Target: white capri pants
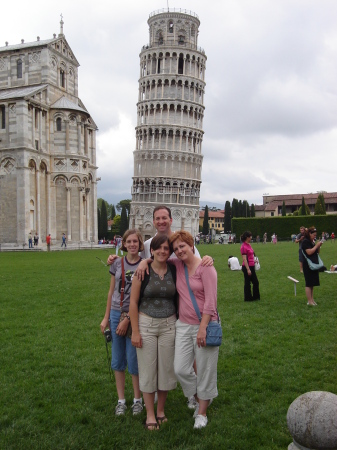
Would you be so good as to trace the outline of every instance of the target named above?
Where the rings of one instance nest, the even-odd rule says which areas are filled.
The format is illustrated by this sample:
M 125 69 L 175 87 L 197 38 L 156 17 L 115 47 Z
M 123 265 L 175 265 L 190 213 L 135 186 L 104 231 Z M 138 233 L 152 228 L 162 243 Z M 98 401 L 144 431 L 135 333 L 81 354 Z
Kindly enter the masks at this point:
M 183 388 L 184 395 L 188 398 L 196 394 L 200 400 L 210 400 L 218 396 L 217 385 L 217 367 L 219 347 L 215 347 L 207 346 L 198 348 L 196 339 L 199 328 L 199 325 L 190 325 L 177 320 L 176 325 L 175 355 L 174 362 L 174 370 L 178 380 Z M 197 374 L 196 376 L 193 366 L 194 359 L 196 360 Z
M 167 391 L 175 389 L 177 384 L 173 366 L 174 361 L 175 341 L 175 330 L 176 314 L 167 318 L 153 318 L 144 314 L 139 314 L 139 329 L 142 339 L 142 348 L 137 348 L 137 353 L 140 391 L 147 393 L 152 393 L 158 390 Z

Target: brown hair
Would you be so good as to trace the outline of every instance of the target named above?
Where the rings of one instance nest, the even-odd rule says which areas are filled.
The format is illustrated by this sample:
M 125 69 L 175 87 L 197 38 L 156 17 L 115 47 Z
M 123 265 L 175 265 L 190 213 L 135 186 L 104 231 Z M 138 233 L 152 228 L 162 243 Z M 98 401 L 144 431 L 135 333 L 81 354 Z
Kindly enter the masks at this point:
M 159 210 L 163 209 L 167 211 L 170 219 L 172 218 L 171 211 L 169 207 L 162 205 L 158 205 L 160 206 L 155 207 L 153 211 L 153 220 L 154 218 L 155 212 L 157 212 Z
M 194 240 L 192 235 L 188 232 L 184 230 L 183 230 L 172 233 L 174 234 L 170 237 L 169 242 L 171 251 L 173 252 L 173 244 L 176 240 L 180 239 L 181 240 L 190 246 L 193 247 L 193 252 L 194 250 Z
M 128 229 L 124 234 L 122 239 L 122 243 L 121 250 L 123 251 L 127 251 L 125 244 L 128 237 L 133 234 L 136 234 L 138 238 L 139 244 L 139 252 L 143 251 L 144 248 L 143 241 L 141 234 L 138 229 Z
M 155 250 L 159 249 L 162 244 L 166 242 L 170 243 L 169 242 L 169 239 L 167 235 L 160 235 L 156 234 L 152 239 L 150 245 L 150 249 Z
M 310 234 L 314 233 L 312 232 L 317 232 L 316 228 L 313 226 L 310 227 L 305 229 L 305 233 L 304 234 L 305 238 L 310 239 L 308 240 L 312 240 L 310 238 Z

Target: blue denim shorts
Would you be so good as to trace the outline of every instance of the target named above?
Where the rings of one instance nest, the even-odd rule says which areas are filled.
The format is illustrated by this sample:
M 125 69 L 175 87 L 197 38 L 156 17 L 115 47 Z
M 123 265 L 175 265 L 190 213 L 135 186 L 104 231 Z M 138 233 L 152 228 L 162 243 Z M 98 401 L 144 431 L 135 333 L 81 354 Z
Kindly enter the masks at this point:
M 131 344 L 131 339 L 125 336 L 120 336 L 116 334 L 116 329 L 118 325 L 120 317 L 120 311 L 112 310 L 110 312 L 110 326 L 112 338 L 111 344 L 112 346 L 112 351 L 111 366 L 112 370 L 121 371 L 125 371 L 128 366 L 128 372 L 132 375 L 138 375 L 138 366 L 136 348 Z

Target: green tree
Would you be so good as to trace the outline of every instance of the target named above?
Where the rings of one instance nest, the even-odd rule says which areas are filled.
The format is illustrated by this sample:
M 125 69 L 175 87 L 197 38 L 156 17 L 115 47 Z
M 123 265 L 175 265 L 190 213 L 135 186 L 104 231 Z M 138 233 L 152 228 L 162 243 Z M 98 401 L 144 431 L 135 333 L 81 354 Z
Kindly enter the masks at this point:
M 231 231 L 231 208 L 229 200 L 228 202 L 227 200 L 225 204 L 224 215 L 224 229 L 225 233 Z
M 206 205 L 204 213 L 204 218 L 203 223 L 202 234 L 204 235 L 208 235 L 209 233 L 209 225 L 208 221 L 209 219 L 208 210 L 208 206 Z
M 232 218 L 235 217 L 239 217 L 239 203 L 237 199 L 233 198 L 232 205 Z
M 120 231 L 121 217 L 120 215 L 116 215 L 113 220 L 114 221 L 111 232 L 114 234 L 120 235 L 121 234 Z
M 320 197 L 318 197 L 315 206 L 314 211 L 314 215 L 325 215 L 326 213 L 324 211 L 321 201 Z
M 238 217 L 244 217 L 243 208 L 242 200 L 239 200 L 238 205 Z
M 300 208 L 299 207 L 299 212 L 298 214 L 302 216 L 303 216 L 307 215 L 307 210 L 306 206 L 307 206 L 304 199 L 304 196 L 302 196 L 302 204 Z
M 122 207 L 121 217 L 120 228 L 120 233 L 122 237 L 126 230 L 128 230 L 128 220 L 127 216 L 126 207 L 124 204 Z
M 115 207 L 112 203 L 110 211 L 110 218 L 113 220 L 116 215 L 116 212 Z
M 101 239 L 101 215 L 100 210 L 101 209 L 97 208 L 97 212 L 98 224 L 98 238 Z
M 101 223 L 100 234 L 100 238 L 103 238 L 107 236 L 108 227 L 107 210 L 106 203 L 107 202 L 103 201 L 100 213 L 101 217 Z
M 129 216 L 130 212 L 131 199 L 124 199 L 126 200 L 122 200 L 116 205 L 116 209 L 118 212 L 122 210 L 123 206 L 125 206 L 127 212 L 127 216 Z
M 250 217 L 250 210 L 248 202 L 245 199 L 242 203 L 242 211 L 243 217 Z
M 255 217 L 255 206 L 252 202 L 251 207 L 251 217 Z
M 286 216 L 286 210 L 285 201 L 283 201 L 282 208 L 282 216 Z
M 326 215 L 326 209 L 324 197 L 323 193 L 320 193 L 318 197 L 320 200 L 322 207 L 323 211 L 323 215 Z

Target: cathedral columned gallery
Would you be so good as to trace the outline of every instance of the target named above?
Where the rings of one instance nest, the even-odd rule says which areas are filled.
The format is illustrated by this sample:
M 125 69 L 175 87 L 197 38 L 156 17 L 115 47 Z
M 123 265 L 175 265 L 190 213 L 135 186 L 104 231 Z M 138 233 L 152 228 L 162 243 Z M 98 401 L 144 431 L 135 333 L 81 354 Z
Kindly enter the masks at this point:
M 46 242 L 46 236 L 50 234 L 53 240 L 60 241 L 64 232 L 69 242 L 90 242 L 97 241 L 97 226 L 96 135 L 97 127 L 78 95 L 78 70 L 79 64 L 63 33 L 63 21 L 61 20 L 60 33 L 47 40 L 40 40 L 39 36 L 35 42 L 26 43 L 22 40 L 20 44 L 0 47 L 0 243 L 19 245 L 26 242 L 29 233 L 38 234 L 41 242 Z

